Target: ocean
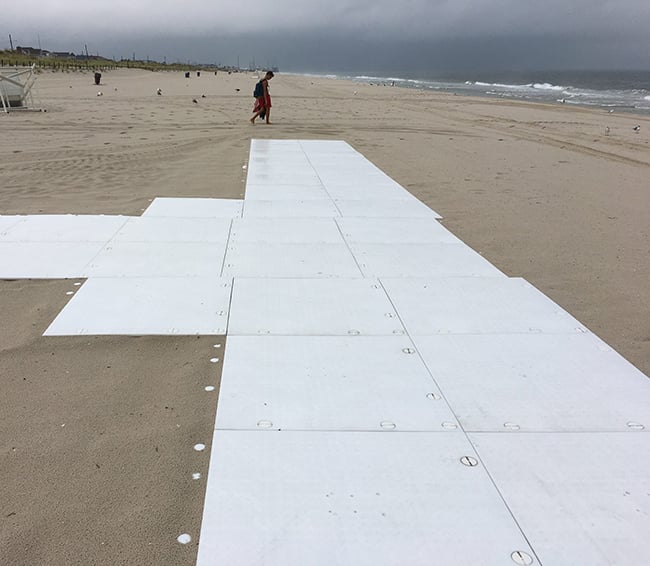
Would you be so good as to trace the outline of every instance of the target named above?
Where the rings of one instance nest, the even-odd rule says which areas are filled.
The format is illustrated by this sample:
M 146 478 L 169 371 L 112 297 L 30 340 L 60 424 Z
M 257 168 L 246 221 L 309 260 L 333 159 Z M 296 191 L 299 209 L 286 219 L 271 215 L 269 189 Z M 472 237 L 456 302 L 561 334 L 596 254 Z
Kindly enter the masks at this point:
M 650 71 L 567 71 L 499 72 L 457 72 L 449 73 L 413 72 L 399 72 L 359 74 L 329 74 L 324 76 L 351 80 L 376 85 L 384 85 L 501 98 L 603 108 L 609 110 L 625 111 L 650 114 Z

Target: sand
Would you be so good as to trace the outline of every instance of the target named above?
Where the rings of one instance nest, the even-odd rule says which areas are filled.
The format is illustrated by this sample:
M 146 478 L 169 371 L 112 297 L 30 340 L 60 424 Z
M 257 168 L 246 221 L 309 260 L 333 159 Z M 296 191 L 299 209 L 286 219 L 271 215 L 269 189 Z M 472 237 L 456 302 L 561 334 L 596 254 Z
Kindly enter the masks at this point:
M 124 70 L 103 73 L 102 86 L 94 86 L 92 74 L 43 72 L 38 81 L 38 96 L 47 113 L 16 112 L 0 116 L 0 214 L 75 213 L 139 214 L 157 196 L 242 198 L 250 138 L 344 139 L 444 217 L 443 224 L 508 275 L 525 277 L 644 371 L 650 374 L 650 193 L 650 118 L 581 108 L 474 98 L 279 74 L 271 81 L 273 126 L 248 124 L 255 80 L 252 75 L 218 73 L 184 79 L 183 74 Z M 0 564 L 190 565 L 195 559 L 217 396 L 202 387 L 219 384 L 220 364 L 209 364 L 215 342 L 226 346 L 224 337 L 42 337 L 43 332 L 65 304 L 74 281 L 0 281 L 0 478 Z M 191 533 L 193 541 L 184 546 L 175 541 L 181 533 Z M 199 441 L 209 446 L 202 454 L 191 449 Z

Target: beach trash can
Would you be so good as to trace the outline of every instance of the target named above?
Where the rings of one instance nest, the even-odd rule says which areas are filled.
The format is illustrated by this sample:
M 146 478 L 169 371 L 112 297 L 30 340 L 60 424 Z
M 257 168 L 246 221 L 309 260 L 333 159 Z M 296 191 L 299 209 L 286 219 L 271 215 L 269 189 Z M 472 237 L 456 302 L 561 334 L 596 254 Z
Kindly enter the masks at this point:
M 200 77 L 201 73 L 202 72 L 198 71 L 196 73 L 197 77 Z
M 185 72 L 185 78 L 190 78 L 190 72 Z
M 95 85 L 100 85 L 101 77 L 102 77 L 101 73 L 95 71 L 94 76 Z

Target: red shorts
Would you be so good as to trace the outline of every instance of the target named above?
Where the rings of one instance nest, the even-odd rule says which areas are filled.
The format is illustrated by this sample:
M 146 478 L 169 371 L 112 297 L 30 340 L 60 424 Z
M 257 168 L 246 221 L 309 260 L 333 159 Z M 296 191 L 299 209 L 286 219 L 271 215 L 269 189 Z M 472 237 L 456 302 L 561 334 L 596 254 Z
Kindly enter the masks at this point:
M 271 100 L 270 96 L 266 96 L 268 97 L 262 97 L 256 98 L 254 107 L 253 112 L 257 112 L 262 110 L 265 109 L 271 108 Z

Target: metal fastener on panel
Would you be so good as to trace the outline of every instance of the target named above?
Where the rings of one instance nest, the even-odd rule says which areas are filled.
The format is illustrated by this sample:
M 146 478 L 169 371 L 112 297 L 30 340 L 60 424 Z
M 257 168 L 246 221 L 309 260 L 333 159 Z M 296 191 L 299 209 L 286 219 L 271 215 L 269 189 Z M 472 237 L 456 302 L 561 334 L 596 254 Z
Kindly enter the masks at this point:
M 435 393 L 428 393 L 426 397 L 431 400 L 440 400 L 441 398 L 441 396 L 439 394 Z
M 528 566 L 533 564 L 533 559 L 530 555 L 525 552 L 521 551 L 516 551 L 511 554 L 511 558 L 514 563 L 519 565 Z
M 519 430 L 520 428 L 521 427 L 517 424 L 509 422 L 507 422 L 503 424 L 504 428 L 505 428 L 509 430 Z
M 646 427 L 643 424 L 635 422 L 628 422 L 627 425 L 630 429 L 637 430 L 642 430 Z
M 460 460 L 463 465 L 470 467 L 474 467 L 478 466 L 478 462 L 477 459 L 471 456 L 462 456 Z
M 409 347 L 405 348 L 403 348 L 402 351 L 407 354 L 414 354 L 415 352 L 415 350 Z

